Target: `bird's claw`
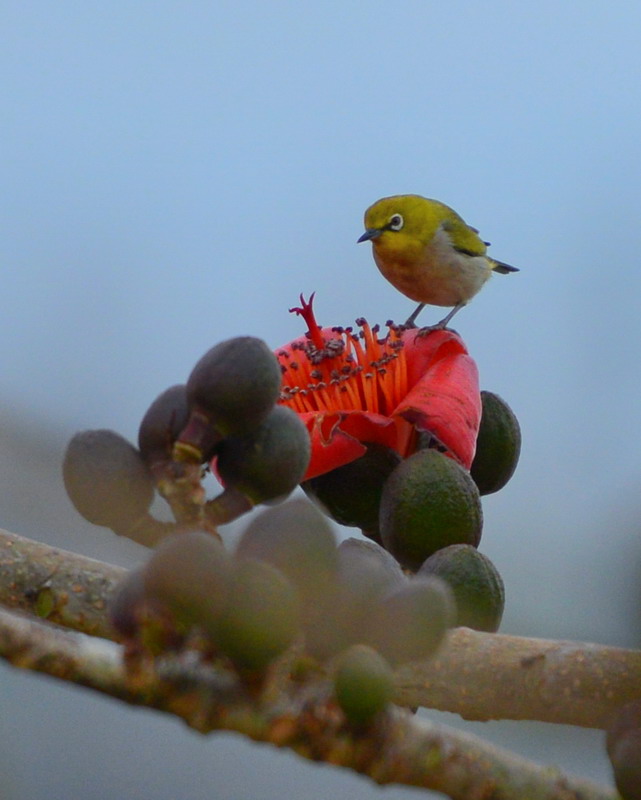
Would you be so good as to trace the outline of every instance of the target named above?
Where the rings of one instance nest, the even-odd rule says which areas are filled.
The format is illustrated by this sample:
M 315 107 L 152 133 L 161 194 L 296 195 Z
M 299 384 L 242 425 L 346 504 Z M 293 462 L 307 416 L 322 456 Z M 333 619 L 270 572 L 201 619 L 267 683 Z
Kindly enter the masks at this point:
M 422 338 L 426 336 L 435 331 L 443 330 L 447 327 L 442 321 L 433 325 L 424 326 L 417 330 L 416 337 L 418 338 Z

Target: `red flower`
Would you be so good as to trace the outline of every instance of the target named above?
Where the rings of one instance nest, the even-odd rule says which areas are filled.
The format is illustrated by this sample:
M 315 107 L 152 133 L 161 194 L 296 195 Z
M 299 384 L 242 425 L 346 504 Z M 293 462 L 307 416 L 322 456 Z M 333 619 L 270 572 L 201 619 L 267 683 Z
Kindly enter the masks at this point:
M 305 480 L 351 462 L 365 453 L 367 443 L 375 442 L 393 448 L 404 458 L 415 451 L 419 432 L 430 434 L 434 444 L 468 469 L 473 459 L 481 412 L 481 404 L 476 365 L 459 336 L 450 330 L 435 330 L 423 335 L 388 322 L 386 337 L 378 338 L 379 326 L 370 327 L 364 319 L 357 320 L 358 332 L 351 328 L 322 328 L 317 325 L 312 307 L 314 294 L 307 303 L 300 295 L 301 307 L 289 310 L 302 316 L 309 328 L 306 334 L 276 351 L 284 375 L 280 402 L 296 411 L 307 426 L 312 443 L 312 456 Z

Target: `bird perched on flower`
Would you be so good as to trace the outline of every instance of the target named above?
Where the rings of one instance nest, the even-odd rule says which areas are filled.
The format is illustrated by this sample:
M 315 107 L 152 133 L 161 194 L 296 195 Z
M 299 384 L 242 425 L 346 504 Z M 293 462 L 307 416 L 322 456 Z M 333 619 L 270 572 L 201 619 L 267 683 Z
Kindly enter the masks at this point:
M 405 324 L 412 326 L 425 304 L 454 307 L 434 328 L 444 328 L 459 309 L 475 295 L 494 272 L 505 274 L 519 270 L 515 267 L 487 256 L 487 243 L 480 238 L 476 229 L 470 226 L 452 209 L 443 203 L 417 195 L 398 195 L 380 199 L 366 210 L 364 220 L 366 229 L 357 242 L 372 241 L 374 259 L 382 275 L 406 296 L 420 304 Z

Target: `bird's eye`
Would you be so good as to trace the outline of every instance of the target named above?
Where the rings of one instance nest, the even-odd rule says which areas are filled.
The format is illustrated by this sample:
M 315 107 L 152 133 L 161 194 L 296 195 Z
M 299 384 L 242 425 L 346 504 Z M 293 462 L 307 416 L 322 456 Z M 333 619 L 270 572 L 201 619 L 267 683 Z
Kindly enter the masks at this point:
M 401 230 L 404 224 L 404 218 L 399 214 L 394 214 L 390 219 L 388 225 L 389 229 L 393 231 L 397 231 Z

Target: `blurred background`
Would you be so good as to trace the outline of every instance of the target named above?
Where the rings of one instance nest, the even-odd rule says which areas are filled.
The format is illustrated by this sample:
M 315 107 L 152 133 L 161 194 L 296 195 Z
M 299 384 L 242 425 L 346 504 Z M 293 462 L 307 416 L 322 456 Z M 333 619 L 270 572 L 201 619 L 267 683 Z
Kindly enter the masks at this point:
M 517 275 L 496 278 L 454 321 L 479 366 L 482 387 L 498 393 L 512 406 L 523 428 L 523 451 L 517 474 L 501 493 L 484 498 L 485 524 L 481 549 L 496 563 L 506 583 L 507 605 L 502 632 L 640 646 L 641 508 L 639 481 L 641 229 L 638 223 L 641 51 L 638 46 L 641 7 L 625 2 L 484 3 L 419 1 L 303 4 L 292 2 L 37 2 L 4 0 L 0 7 L 2 209 L 0 215 L 0 526 L 87 555 L 134 567 L 146 557 L 145 549 L 80 520 L 63 493 L 59 464 L 68 438 L 79 429 L 110 427 L 135 440 L 140 417 L 161 390 L 186 378 L 197 357 L 223 337 L 258 335 L 275 348 L 302 333 L 301 323 L 287 309 L 314 290 L 319 321 L 330 325 L 405 319 L 414 306 L 379 276 L 368 245 L 356 245 L 365 208 L 382 195 L 416 192 L 451 204 L 493 244 L 491 254 L 521 268 Z M 198 736 L 176 720 L 0 665 L 0 770 L 5 800 L 90 797 L 101 800 L 129 797 L 280 800 L 283 796 L 377 798 L 382 790 L 360 778 L 227 735 Z M 546 762 L 601 781 L 611 780 L 601 732 L 517 723 L 465 724 L 452 715 L 428 713 Z M 387 800 L 426 796 L 422 792 L 396 787 L 384 791 Z M 423 324 L 440 319 L 441 309 L 426 309 Z

